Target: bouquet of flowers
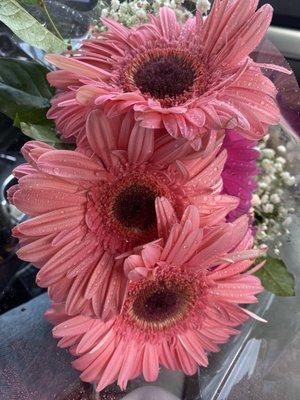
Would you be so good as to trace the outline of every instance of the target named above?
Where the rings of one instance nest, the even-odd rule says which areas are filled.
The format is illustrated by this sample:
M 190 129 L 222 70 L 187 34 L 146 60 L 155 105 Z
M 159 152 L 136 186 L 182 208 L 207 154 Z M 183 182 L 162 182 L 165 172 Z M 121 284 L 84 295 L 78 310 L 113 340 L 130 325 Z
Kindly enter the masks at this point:
M 45 316 L 54 324 L 53 335 L 59 339 L 59 347 L 68 348 L 76 358 L 72 365 L 81 372 L 81 380 L 96 383 L 98 392 L 116 380 L 122 390 L 130 380 L 142 374 L 146 381 L 156 381 L 160 367 L 193 375 L 199 366 L 208 366 L 208 353 L 219 351 L 220 345 L 239 332 L 236 328 L 250 318 L 265 321 L 248 309 L 246 305 L 257 302 L 256 296 L 266 288 L 280 295 L 293 295 L 293 279 L 281 260 L 269 258 L 264 241 L 268 236 L 267 216 L 280 209 L 281 196 L 276 184 L 280 180 L 287 185 L 295 185 L 294 177 L 284 170 L 286 148 L 268 149 L 266 142 L 269 126 L 279 124 L 280 113 L 276 100 L 277 89 L 264 72 L 270 70 L 285 74 L 291 73 L 282 66 L 255 61 L 250 54 L 263 39 L 272 17 L 272 7 L 266 4 L 256 11 L 258 0 L 215 0 L 210 13 L 208 1 L 197 1 L 194 14 L 183 7 L 182 2 L 113 1 L 102 10 L 101 22 L 91 28 L 89 35 L 77 48 L 72 48 L 40 24 L 14 0 L 4 0 L 0 6 L 0 18 L 23 40 L 46 51 L 47 67 L 28 61 L 0 59 L 0 110 L 12 118 L 25 134 L 36 140 L 26 142 L 21 150 L 26 162 L 13 171 L 19 183 L 9 189 L 9 201 L 30 217 L 13 229 L 13 235 L 19 239 L 18 257 L 34 264 L 38 268 L 37 283 L 47 289 L 53 304 Z M 47 12 L 45 1 L 32 1 L 41 7 Z M 282 210 L 277 215 L 284 220 L 288 215 Z M 276 278 L 281 284 L 282 292 L 276 287 Z M 274 191 L 266 192 L 273 181 Z M 255 180 L 259 170 L 263 179 Z

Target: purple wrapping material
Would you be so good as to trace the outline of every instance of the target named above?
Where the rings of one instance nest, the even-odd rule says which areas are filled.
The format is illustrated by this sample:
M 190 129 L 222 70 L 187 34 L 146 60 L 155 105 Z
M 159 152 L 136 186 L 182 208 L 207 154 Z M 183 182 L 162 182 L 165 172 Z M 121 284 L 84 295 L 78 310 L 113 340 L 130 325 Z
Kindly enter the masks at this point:
M 226 149 L 228 154 L 227 159 L 222 176 L 223 178 L 223 192 L 237 197 L 241 200 L 238 208 L 230 213 L 228 219 L 231 221 L 243 214 L 248 212 L 251 206 L 252 191 L 257 187 L 254 178 L 259 172 L 256 161 L 260 153 L 254 148 L 258 142 L 244 139 L 235 130 L 227 130 L 221 150 Z M 263 68 L 262 71 L 275 85 L 278 91 L 277 99 L 281 114 L 281 122 L 289 128 L 294 133 L 300 136 L 300 89 L 294 74 L 287 74 L 269 69 Z M 266 38 L 251 55 L 255 62 L 265 64 L 274 64 L 285 68 L 291 70 L 289 64 L 279 50 Z
M 119 400 L 180 400 L 179 398 L 159 387 L 151 386 L 146 386 L 137 389 L 132 392 L 124 397 Z
M 257 187 L 253 178 L 258 174 L 259 170 L 256 164 L 256 161 L 259 155 L 259 151 L 254 148 L 257 144 L 257 142 L 248 140 L 239 135 L 235 130 L 227 130 L 221 150 L 226 149 L 227 153 L 227 158 L 222 175 L 223 181 L 223 193 L 238 197 L 240 202 L 237 208 L 228 215 L 228 220 L 231 221 L 248 212 L 251 206 L 252 191 Z
M 277 99 L 280 109 L 282 117 L 282 122 L 286 125 L 300 137 L 300 89 L 294 73 L 290 74 L 290 75 L 268 69 L 262 69 L 263 73 L 274 83 L 278 91 Z M 251 55 L 254 61 L 260 63 L 273 64 L 292 70 L 287 61 L 278 49 L 274 46 L 270 40 L 265 39 Z

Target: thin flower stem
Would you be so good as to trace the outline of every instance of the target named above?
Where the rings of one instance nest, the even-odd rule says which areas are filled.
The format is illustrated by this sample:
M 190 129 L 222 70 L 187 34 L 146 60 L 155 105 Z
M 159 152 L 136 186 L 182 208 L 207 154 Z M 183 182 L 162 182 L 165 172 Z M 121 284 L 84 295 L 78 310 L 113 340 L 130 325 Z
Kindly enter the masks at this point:
M 40 3 L 40 6 L 43 10 L 50 23 L 51 24 L 53 29 L 58 37 L 62 40 L 64 40 L 64 39 L 60 33 L 49 13 L 44 0 L 40 0 L 39 5 Z

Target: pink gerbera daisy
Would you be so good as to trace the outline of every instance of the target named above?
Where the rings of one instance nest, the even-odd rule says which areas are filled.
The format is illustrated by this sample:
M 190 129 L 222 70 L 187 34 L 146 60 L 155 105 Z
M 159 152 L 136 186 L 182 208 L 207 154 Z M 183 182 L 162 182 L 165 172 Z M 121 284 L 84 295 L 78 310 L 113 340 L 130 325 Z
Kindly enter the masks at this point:
M 160 365 L 172 370 L 180 370 L 189 375 L 195 374 L 198 365 L 206 367 L 208 363 L 207 352 L 214 352 L 219 350 L 218 344 L 226 342 L 230 336 L 239 333 L 234 327 L 244 322 L 250 316 L 256 316 L 238 305 L 257 302 L 255 295 L 263 290 L 259 279 L 252 275 L 253 269 L 249 271 L 253 258 L 262 253 L 252 249 L 253 240 L 248 229 L 248 218 L 244 216 L 231 223 L 223 224 L 207 233 L 200 226 L 201 215 L 195 206 L 187 206 L 180 222 L 171 223 L 168 217 L 171 206 L 166 199 L 157 199 L 163 239 L 153 247 L 153 243 L 144 246 L 144 252 L 130 256 L 126 262 L 129 271 L 135 270 L 139 279 L 130 282 L 125 302 L 121 314 L 106 323 L 88 316 L 64 317 L 59 305 L 47 313 L 50 320 L 60 324 L 53 329 L 54 336 L 60 338 L 59 347 L 71 347 L 71 353 L 79 357 L 72 365 L 82 372 L 81 379 L 90 382 L 95 381 L 99 392 L 117 379 L 120 389 L 125 389 L 128 381 L 142 374 L 147 382 L 157 380 Z
M 127 282 L 123 272 L 121 260 L 115 257 L 140 245 L 157 238 L 155 199 L 158 195 L 167 197 L 173 205 L 177 215 L 181 216 L 186 205 L 192 203 L 199 207 L 202 226 L 218 224 L 239 203 L 236 198 L 219 194 L 222 189 L 221 173 L 226 159 L 225 150 L 216 157 L 217 148 L 208 157 L 196 157 L 185 140 L 174 141 L 168 134 L 155 136 L 154 131 L 136 125 L 130 115 L 123 119 L 108 120 L 101 110 L 95 110 L 87 117 L 87 146 L 79 151 L 58 150 L 39 142 L 28 142 L 23 148 L 23 155 L 29 163 L 16 168 L 14 173 L 19 179 L 18 185 L 12 187 L 9 192 L 10 201 L 33 218 L 20 224 L 13 230 L 13 234 L 20 239 L 21 248 L 18 252 L 19 257 L 33 263 L 41 268 L 37 276 L 37 283 L 43 287 L 50 287 L 50 296 L 57 302 L 65 301 L 68 314 L 85 313 L 94 313 L 105 320 L 119 311 L 122 304 Z
M 226 148 L 227 154 L 227 159 L 222 173 L 223 185 L 223 192 L 230 195 L 238 197 L 240 201 L 238 207 L 229 214 L 229 220 L 232 220 L 248 212 L 251 206 L 251 202 L 253 191 L 256 187 L 256 183 L 254 178 L 259 172 L 256 161 L 259 155 L 259 151 L 255 148 L 257 142 L 245 139 L 234 130 L 228 130 L 225 136 L 222 146 L 222 150 Z
M 133 108 L 137 119 L 144 128 L 164 128 L 175 138 L 182 136 L 192 141 L 195 148 L 201 148 L 201 138 L 212 130 L 235 127 L 241 134 L 250 139 L 257 139 L 264 135 L 269 124 L 277 124 L 279 120 L 279 111 L 275 100 L 276 90 L 271 81 L 262 74 L 261 68 L 266 67 L 286 71 L 281 67 L 256 63 L 248 56 L 262 39 L 271 21 L 272 9 L 270 5 L 265 5 L 255 12 L 259 0 L 216 0 L 208 17 L 204 21 L 199 14 L 180 25 L 176 20 L 175 12 L 167 7 L 161 8 L 158 17 L 149 14 L 149 23 L 131 28 L 125 27 L 113 20 L 101 18 L 108 31 L 100 34 L 98 38 L 84 41 L 80 49 L 71 57 L 59 55 L 48 55 L 45 59 L 62 69 L 48 74 L 49 82 L 62 91 L 54 100 L 48 116 L 56 121 L 57 127 L 64 137 L 76 136 L 79 143 L 85 134 L 85 121 L 91 110 L 96 107 L 103 107 L 109 117 L 124 113 Z

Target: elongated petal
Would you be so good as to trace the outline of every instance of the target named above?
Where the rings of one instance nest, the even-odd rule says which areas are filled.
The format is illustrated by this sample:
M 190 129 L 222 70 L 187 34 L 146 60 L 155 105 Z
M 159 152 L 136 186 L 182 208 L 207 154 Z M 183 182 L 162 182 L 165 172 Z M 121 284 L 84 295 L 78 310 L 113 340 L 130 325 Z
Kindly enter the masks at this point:
M 82 62 L 73 58 L 68 58 L 64 56 L 52 54 L 49 54 L 44 57 L 47 61 L 60 68 L 80 76 L 88 77 L 92 79 L 99 80 L 109 75 L 103 70 L 88 64 Z
M 107 174 L 100 165 L 91 160 L 87 157 L 80 153 L 66 150 L 55 150 L 43 155 L 39 158 L 38 164 L 40 169 L 44 172 L 55 176 L 77 180 L 98 181 L 105 179 Z
M 166 198 L 162 197 L 163 198 L 157 198 L 155 202 L 157 221 L 157 225 L 158 233 L 159 237 L 161 237 L 166 240 L 170 231 L 170 230 L 174 223 L 178 221 L 177 218 L 176 214 L 173 208 L 170 203 Z
M 89 143 L 91 147 L 94 151 L 105 164 L 106 166 L 110 166 L 112 164 L 111 151 L 117 148 L 116 143 L 116 133 L 112 130 L 110 122 L 107 118 L 104 112 L 100 110 L 97 110 L 90 113 L 87 122 L 87 136 Z
M 146 343 L 144 348 L 143 361 L 143 373 L 144 377 L 147 382 L 151 382 L 156 380 L 158 376 L 159 370 L 158 356 L 156 346 L 149 343 Z
M 136 123 L 131 133 L 129 138 L 128 149 L 128 160 L 132 163 L 136 163 L 138 164 L 146 161 L 152 156 L 154 148 L 154 134 L 153 130 L 147 129 L 142 128 Z
M 71 229 L 74 227 L 79 225 L 83 218 L 83 210 L 81 206 L 73 206 L 71 207 L 67 207 L 62 209 L 49 212 L 36 217 L 30 220 L 23 222 L 13 229 L 13 234 L 18 237 L 23 235 L 34 236 L 46 235 L 59 232 L 67 228 Z

